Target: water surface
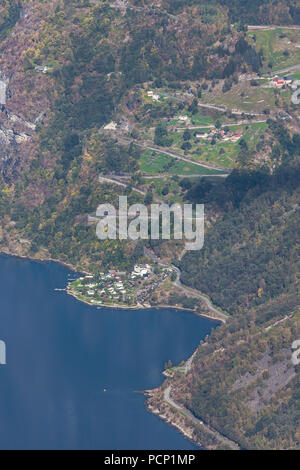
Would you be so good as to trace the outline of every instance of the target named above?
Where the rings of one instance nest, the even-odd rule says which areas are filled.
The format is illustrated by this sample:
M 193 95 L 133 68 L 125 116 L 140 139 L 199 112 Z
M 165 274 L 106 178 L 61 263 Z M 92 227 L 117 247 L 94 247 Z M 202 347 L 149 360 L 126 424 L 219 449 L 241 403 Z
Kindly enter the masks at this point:
M 191 313 L 167 309 L 133 311 L 91 307 L 80 302 L 63 292 L 56 292 L 54 288 L 65 288 L 68 278 L 75 276 L 68 269 L 55 263 L 40 263 L 0 255 L 0 338 L 7 344 L 7 365 L 0 367 L 0 449 L 192 449 L 196 447 L 176 430 L 154 415 L 147 412 L 144 405 L 145 396 L 132 392 L 156 387 L 164 381 L 161 374 L 165 362 L 170 359 L 176 364 L 190 356 L 200 341 L 216 326 L 215 322 L 195 316 Z

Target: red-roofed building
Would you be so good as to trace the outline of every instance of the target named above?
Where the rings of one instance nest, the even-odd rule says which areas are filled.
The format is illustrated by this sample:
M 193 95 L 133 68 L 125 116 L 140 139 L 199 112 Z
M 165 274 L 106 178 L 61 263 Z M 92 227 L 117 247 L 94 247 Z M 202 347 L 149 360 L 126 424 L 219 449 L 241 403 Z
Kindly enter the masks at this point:
M 274 86 L 279 88 L 283 87 L 286 83 L 285 79 L 280 78 L 276 77 L 275 77 L 272 82 Z

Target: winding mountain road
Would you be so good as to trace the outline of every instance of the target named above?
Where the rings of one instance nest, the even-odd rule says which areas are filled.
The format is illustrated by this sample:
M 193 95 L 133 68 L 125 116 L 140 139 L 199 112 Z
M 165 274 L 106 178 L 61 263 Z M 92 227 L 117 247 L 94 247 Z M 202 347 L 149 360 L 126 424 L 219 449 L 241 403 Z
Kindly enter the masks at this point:
M 258 30 L 265 31 L 269 31 L 278 29 L 282 29 L 299 30 L 300 28 L 300 26 L 298 25 L 283 26 L 277 25 L 265 25 L 267 26 L 261 25 L 248 25 L 248 31 L 260 31 Z
M 178 20 L 182 17 L 173 15 L 155 8 L 139 7 L 131 4 L 129 1 L 125 0 L 116 0 L 116 1 L 112 3 L 111 2 L 109 6 L 114 9 L 119 9 L 125 11 L 128 9 L 133 11 L 140 12 L 148 13 L 153 15 L 154 14 L 158 14 L 166 16 L 174 20 Z M 94 4 L 98 6 L 102 6 L 103 4 L 104 3 L 98 0 L 90 0 L 90 3 Z
M 183 157 L 183 156 L 172 151 L 172 152 L 168 150 L 146 144 L 146 143 L 137 142 L 133 139 L 123 138 L 125 137 L 116 136 L 119 141 L 125 143 L 129 144 L 132 143 L 137 146 L 145 149 L 162 153 L 172 157 L 173 158 L 183 161 L 187 163 L 212 170 L 218 171 L 222 172 L 227 171 L 227 169 L 223 168 L 202 163 L 197 162 L 193 160 Z M 223 176 L 224 176 L 224 172 L 222 175 L 218 175 L 218 174 L 212 176 Z
M 213 318 L 220 321 L 224 323 L 228 320 L 229 316 L 224 313 L 216 308 L 212 303 L 209 298 L 205 296 L 197 291 L 182 284 L 180 280 L 181 272 L 179 268 L 173 265 L 169 265 L 162 262 L 150 249 L 144 248 L 145 257 L 146 256 L 154 262 L 158 264 L 159 266 L 173 269 L 177 274 L 177 278 L 175 282 L 174 280 L 174 285 L 179 289 L 200 299 L 204 302 L 210 311 L 214 313 Z
M 223 322 L 225 322 L 228 320 L 229 316 L 217 309 L 212 303 L 209 298 L 201 294 L 197 291 L 182 284 L 180 280 L 181 274 L 181 273 L 180 269 L 174 266 L 171 267 L 175 270 L 176 270 L 177 274 L 177 279 L 174 283 L 178 288 L 185 292 L 189 294 L 193 294 L 194 296 L 199 298 L 205 303 L 209 310 L 215 314 L 217 319 Z
M 248 125 L 265 123 L 267 121 L 267 117 L 266 119 L 260 120 L 250 120 L 252 121 L 246 120 L 241 120 L 237 122 L 233 123 L 222 124 L 220 128 L 233 127 L 237 127 L 241 125 Z M 190 129 L 188 130 L 207 129 L 216 129 L 215 125 L 203 125 L 205 126 L 199 125 L 198 126 L 192 125 L 194 126 L 176 127 L 176 130 L 183 130 Z
M 296 64 L 282 69 L 280 70 L 274 71 L 272 74 L 273 76 L 277 74 L 279 74 L 291 72 L 300 71 L 300 64 Z
M 110 178 L 109 176 L 103 175 L 99 175 L 99 182 L 101 183 L 105 183 L 114 184 L 124 188 L 127 188 L 129 184 L 129 183 L 119 181 L 118 179 Z M 147 193 L 135 187 L 130 188 L 135 192 L 145 197 Z M 163 205 L 164 201 L 154 196 L 153 196 L 153 200 L 158 203 Z
M 191 420 L 196 425 L 201 427 L 205 432 L 213 436 L 220 442 L 228 447 L 233 450 L 240 450 L 239 445 L 222 435 L 217 431 L 212 429 L 202 421 L 194 416 L 190 411 L 183 407 L 178 405 L 171 397 L 171 393 L 172 387 L 170 384 L 164 391 L 164 399 L 167 403 L 178 411 L 187 418 Z

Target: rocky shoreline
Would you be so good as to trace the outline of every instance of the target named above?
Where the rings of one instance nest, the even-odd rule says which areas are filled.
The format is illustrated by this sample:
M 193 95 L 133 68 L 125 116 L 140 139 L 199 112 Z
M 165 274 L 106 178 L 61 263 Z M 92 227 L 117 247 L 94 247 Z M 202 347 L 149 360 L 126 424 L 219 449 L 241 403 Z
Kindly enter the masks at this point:
M 160 405 L 156 405 L 152 404 L 151 398 L 156 398 L 159 389 L 158 389 L 144 391 L 144 395 L 148 398 L 145 405 L 147 410 L 151 413 L 156 415 L 160 418 L 164 420 L 167 424 L 179 430 L 186 438 L 190 440 L 195 444 L 201 449 L 203 449 L 203 445 L 200 441 L 195 438 L 193 426 L 189 425 L 188 420 L 172 409 L 172 408 L 162 401 Z
M 28 254 L 24 255 L 20 253 L 15 253 L 10 250 L 6 250 L 2 248 L 0 250 L 0 254 L 4 255 L 11 256 L 21 259 L 27 259 L 32 261 L 41 262 L 54 262 L 66 267 L 72 271 L 77 273 L 81 273 L 85 275 L 89 275 L 90 273 L 81 269 L 76 268 L 75 266 L 67 262 L 58 259 L 54 259 L 50 257 L 44 256 L 29 256 Z
M 146 409 L 150 412 L 158 416 L 171 426 L 172 426 L 179 430 L 184 436 L 190 440 L 202 450 L 239 450 L 239 446 L 208 426 L 204 423 L 194 417 L 192 418 L 187 416 L 180 410 L 175 408 L 175 402 L 174 406 L 165 400 L 164 396 L 168 383 L 169 383 L 167 378 L 161 387 L 151 390 L 147 390 L 143 393 L 147 398 L 146 405 Z
M 202 429 L 196 427 L 189 419 L 166 403 L 163 397 L 163 392 L 161 388 L 145 391 L 144 393 L 147 398 L 146 404 L 146 408 L 149 412 L 154 414 L 166 422 L 170 426 L 175 427 L 177 430 L 194 444 L 199 447 L 199 450 L 223 450 L 227 448 L 215 440 L 207 433 Z

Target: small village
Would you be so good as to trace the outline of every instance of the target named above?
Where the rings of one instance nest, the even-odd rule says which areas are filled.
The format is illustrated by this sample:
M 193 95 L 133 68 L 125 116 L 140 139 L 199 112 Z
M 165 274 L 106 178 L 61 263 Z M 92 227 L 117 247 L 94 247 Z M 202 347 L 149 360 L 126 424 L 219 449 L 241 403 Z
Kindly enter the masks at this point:
M 101 272 L 94 275 L 88 275 L 79 278 L 71 282 L 68 286 L 68 293 L 80 300 L 93 305 L 103 306 L 136 307 L 143 307 L 153 292 L 169 276 L 172 269 L 164 268 L 155 273 L 152 267 L 148 264 L 136 264 L 133 270 L 129 273 L 111 270 L 107 272 Z

